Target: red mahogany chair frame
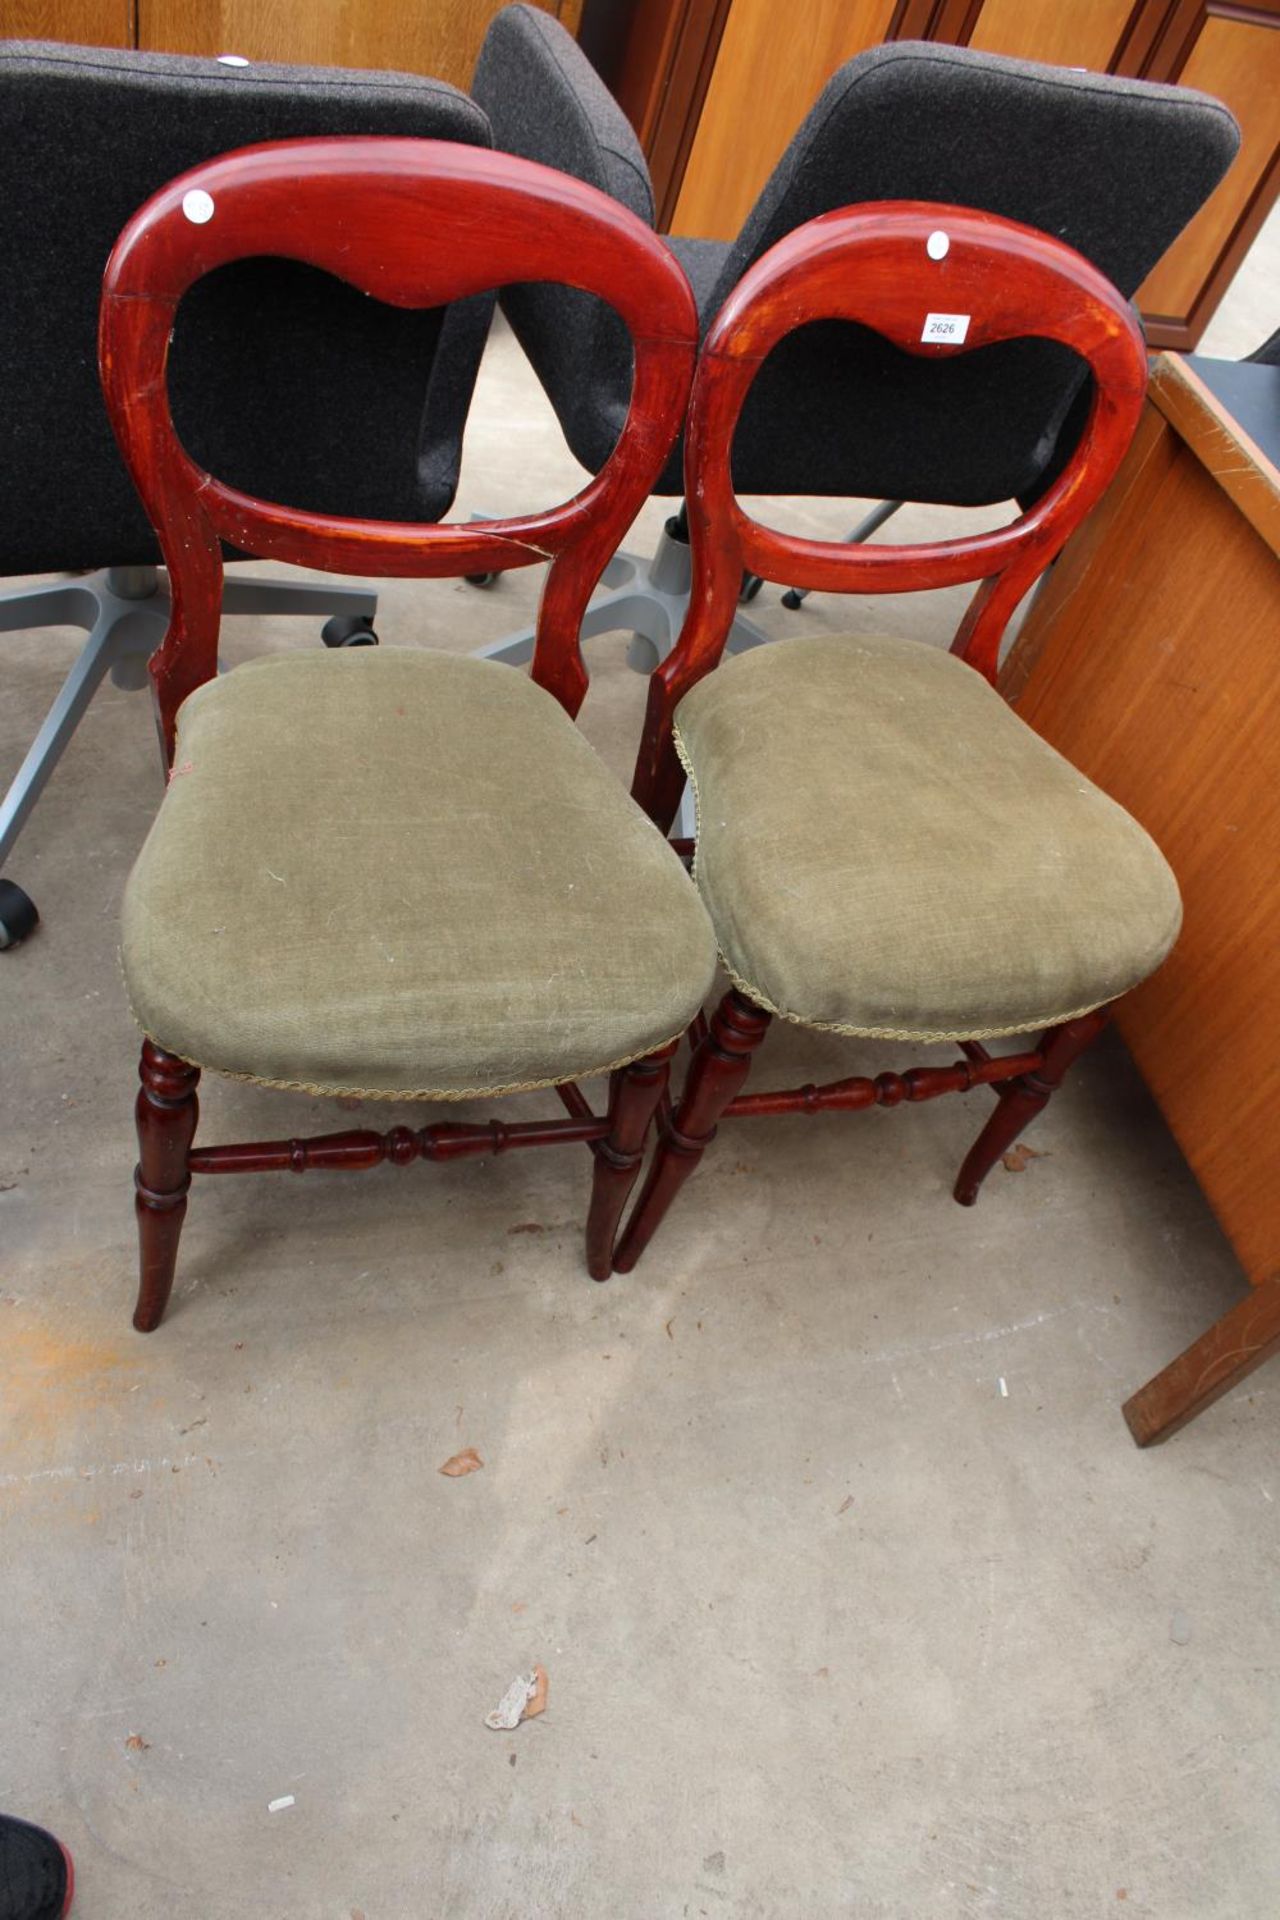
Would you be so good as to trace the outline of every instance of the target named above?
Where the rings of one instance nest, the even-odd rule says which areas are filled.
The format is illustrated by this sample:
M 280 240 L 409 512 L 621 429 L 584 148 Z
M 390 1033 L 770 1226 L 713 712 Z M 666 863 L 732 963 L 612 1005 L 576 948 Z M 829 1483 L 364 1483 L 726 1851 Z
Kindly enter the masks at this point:
M 588 684 L 578 638 L 583 611 L 603 569 L 650 492 L 684 416 L 696 351 L 697 313 L 683 272 L 659 240 L 615 200 L 549 169 L 497 153 L 426 140 L 331 138 L 250 147 L 192 170 L 154 196 L 125 228 L 107 266 L 100 320 L 100 364 L 107 405 L 124 457 L 158 534 L 173 587 L 170 629 L 149 665 L 166 761 L 171 766 L 181 701 L 216 674 L 224 541 L 244 552 L 329 571 L 404 577 L 466 575 L 551 562 L 540 603 L 531 677 L 576 718 Z M 630 329 L 634 348 L 634 382 L 627 421 L 610 461 L 575 498 L 545 513 L 463 526 L 392 524 L 316 515 L 247 496 L 201 471 L 176 439 L 165 388 L 167 345 L 180 297 L 208 271 L 250 255 L 276 255 L 318 266 L 386 303 L 408 308 L 442 305 L 507 282 L 555 279 L 607 299 Z M 164 1314 L 192 1175 L 312 1168 L 351 1170 L 573 1142 L 587 1144 L 596 1164 L 587 1228 L 588 1265 L 595 1279 L 607 1278 L 616 1227 L 641 1161 L 648 1125 L 666 1085 L 674 1043 L 612 1074 L 607 1115 L 597 1115 L 575 1083 L 556 1087 L 568 1117 L 518 1124 L 448 1124 L 194 1148 L 200 1069 L 147 1040 L 142 1049 L 137 1116 L 140 1158 L 136 1180 L 142 1275 L 134 1325 L 149 1332 Z
M 1146 350 L 1136 319 L 1122 297 L 1092 265 L 1064 244 L 1027 227 L 964 209 L 905 202 L 874 204 L 821 216 L 784 238 L 741 279 L 707 336 L 695 380 L 684 458 L 694 581 L 689 613 L 675 650 L 653 673 L 633 793 L 658 824 L 669 831 L 685 780 L 671 735 L 678 703 L 721 659 L 744 571 L 831 592 L 891 594 L 981 580 L 950 649 L 994 685 L 1001 637 L 1015 607 L 1105 491 L 1136 429 L 1146 385 Z M 748 390 L 765 357 L 786 334 L 810 322 L 837 317 L 873 328 L 907 353 L 933 358 L 1031 334 L 1063 343 L 1089 362 L 1094 384 L 1091 412 L 1077 450 L 1053 487 L 1015 523 L 991 532 L 928 544 L 848 547 L 779 533 L 747 517 L 734 496 L 730 465 L 733 435 Z M 720 1119 L 894 1106 L 988 1084 L 999 1101 L 960 1170 L 953 1197 L 971 1206 L 987 1173 L 1057 1088 L 1069 1066 L 1106 1024 L 1106 1008 L 1066 1021 L 1017 1053 L 994 1057 L 980 1041 L 962 1041 L 959 1063 L 765 1093 L 741 1092 L 772 1015 L 736 988 L 726 993 L 709 1024 L 701 1017 L 689 1032 L 693 1060 L 679 1108 L 662 1112 L 654 1158 L 615 1255 L 615 1271 L 631 1271 L 677 1193 L 696 1167 Z M 955 345 L 939 329 L 960 316 L 968 323 Z

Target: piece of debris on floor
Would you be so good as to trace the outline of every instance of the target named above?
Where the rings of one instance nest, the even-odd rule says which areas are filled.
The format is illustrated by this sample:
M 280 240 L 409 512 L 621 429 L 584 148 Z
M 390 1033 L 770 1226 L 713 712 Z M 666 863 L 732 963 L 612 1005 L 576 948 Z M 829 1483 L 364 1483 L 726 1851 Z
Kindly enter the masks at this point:
M 149 1750 L 151 1743 L 144 1738 L 140 1733 L 132 1733 L 126 1738 L 125 1745 L 128 1750 L 139 1752 Z
M 511 1731 L 523 1721 L 538 1716 L 546 1710 L 549 1686 L 547 1672 L 540 1666 L 535 1666 L 530 1673 L 517 1676 L 505 1692 L 497 1707 L 485 1716 L 485 1724 L 489 1729 L 497 1731 Z
M 293 1807 L 296 1803 L 294 1795 L 289 1794 L 268 1802 L 268 1811 L 273 1813 Z
M 1007 1172 L 1018 1173 L 1025 1171 L 1031 1160 L 1041 1157 L 1049 1157 L 1043 1152 L 1023 1143 L 1018 1143 L 1002 1156 L 1002 1163 Z
M 447 1477 L 460 1477 L 482 1469 L 485 1463 L 474 1448 L 466 1448 L 449 1459 L 438 1468 L 439 1473 Z
M 837 1517 L 844 1514 L 854 1503 L 854 1497 L 848 1494 L 836 1511 Z

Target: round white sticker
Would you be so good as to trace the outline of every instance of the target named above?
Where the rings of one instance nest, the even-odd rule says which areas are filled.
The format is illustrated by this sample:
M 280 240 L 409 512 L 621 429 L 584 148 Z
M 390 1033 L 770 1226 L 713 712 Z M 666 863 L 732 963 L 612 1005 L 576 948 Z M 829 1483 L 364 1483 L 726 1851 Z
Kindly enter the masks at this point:
M 186 192 L 183 199 L 182 209 L 186 218 L 194 224 L 206 224 L 213 216 L 216 207 L 212 197 L 206 190 L 197 189 Z
M 947 255 L 950 245 L 949 235 L 944 231 L 939 229 L 932 232 L 927 239 L 926 248 L 929 257 L 934 260 L 941 260 Z
M 233 54 L 225 54 L 216 57 L 218 63 L 234 67 L 247 67 L 250 63 L 247 58 Z

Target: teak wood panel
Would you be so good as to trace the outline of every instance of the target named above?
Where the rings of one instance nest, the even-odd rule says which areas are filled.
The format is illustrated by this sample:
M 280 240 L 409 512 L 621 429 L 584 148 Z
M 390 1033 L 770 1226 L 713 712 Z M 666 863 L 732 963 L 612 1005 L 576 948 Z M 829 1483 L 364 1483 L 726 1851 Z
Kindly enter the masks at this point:
M 1028 4 L 1026 0 L 985 0 L 967 43 L 976 50 L 1049 63 L 1086 67 L 1102 72 L 1108 71 L 1133 12 L 1133 0 L 1077 0 L 1047 8 Z
M 724 31 L 672 223 L 673 233 L 733 239 L 773 168 L 829 78 L 842 63 L 886 38 L 895 10 L 895 0 L 810 0 L 802 7 L 779 5 L 776 0 L 734 0 Z
M 1165 339 L 1170 325 L 1185 332 L 1175 343 L 1193 345 L 1275 195 L 1280 158 L 1280 8 L 1210 6 L 1187 59 L 1174 74 L 1163 73 L 1158 53 L 1146 77 L 1156 79 L 1170 78 L 1223 99 L 1241 124 L 1242 148 L 1228 174 L 1177 242 L 1138 291 L 1138 305 L 1157 323 L 1152 338 Z
M 0 38 L 55 40 L 94 46 L 131 47 L 135 44 L 135 0 L 0 0 Z
M 1276 1179 L 1275 1116 L 1280 1086 L 1280 679 L 1275 670 L 1280 617 L 1279 539 L 1262 537 L 1261 489 L 1280 500 L 1280 475 L 1234 435 L 1218 408 L 1178 362 L 1161 361 L 1140 433 L 1107 501 L 1062 559 L 1029 616 L 1003 679 L 1020 715 L 1139 818 L 1163 848 L 1180 882 L 1186 911 L 1182 936 L 1162 970 L 1118 1005 L 1116 1021 L 1254 1285 L 1280 1273 L 1280 1182 Z
M 618 102 L 630 120 L 646 153 L 652 155 L 654 141 L 671 82 L 671 71 L 689 10 L 687 0 L 635 0 L 621 67 L 614 90 Z
M 506 0 L 329 0 L 329 4 L 291 0 L 138 0 L 138 47 L 147 50 L 209 55 L 232 52 L 256 60 L 408 71 L 430 75 L 468 89 L 474 65 L 490 21 Z M 575 33 L 580 21 L 582 0 L 535 0 Z

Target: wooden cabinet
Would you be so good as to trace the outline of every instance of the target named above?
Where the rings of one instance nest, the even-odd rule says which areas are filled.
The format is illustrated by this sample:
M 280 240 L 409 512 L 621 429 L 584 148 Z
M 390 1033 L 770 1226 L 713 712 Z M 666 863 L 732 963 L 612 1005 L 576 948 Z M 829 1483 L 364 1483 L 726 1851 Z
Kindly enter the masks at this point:
M 323 0 L 161 0 L 0 0 L 0 37 L 46 38 L 88 44 L 134 46 L 145 50 L 207 55 L 234 53 L 256 60 L 409 71 L 431 75 L 466 89 L 489 22 L 506 0 Z M 583 0 L 537 0 L 576 33 Z
M 1034 601 L 1002 675 L 1002 688 L 1025 720 L 1137 817 L 1158 842 L 1176 873 L 1185 904 L 1182 933 L 1165 965 L 1116 1005 L 1117 1024 L 1256 1291 L 1128 1404 L 1129 1425 L 1142 1443 L 1165 1436 L 1280 1346 L 1280 1185 L 1276 1172 L 1276 1114 L 1280 1093 L 1280 692 L 1275 667 L 1280 614 L 1280 368 L 1163 357 L 1154 370 L 1146 413 L 1125 462 L 1103 501 L 1068 545 Z
M 1196 87 L 1222 98 L 1237 116 L 1244 134 L 1241 155 L 1206 207 L 1148 280 L 1139 297 L 1153 345 L 1187 347 L 1195 344 L 1280 189 L 1280 0 L 957 0 L 776 0 L 635 0 L 631 37 L 617 90 L 647 149 L 662 220 L 676 233 L 733 238 L 795 130 L 834 70 L 855 54 L 888 39 L 928 39 L 998 53 Z

